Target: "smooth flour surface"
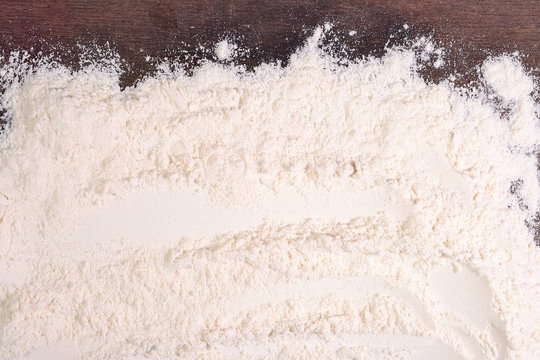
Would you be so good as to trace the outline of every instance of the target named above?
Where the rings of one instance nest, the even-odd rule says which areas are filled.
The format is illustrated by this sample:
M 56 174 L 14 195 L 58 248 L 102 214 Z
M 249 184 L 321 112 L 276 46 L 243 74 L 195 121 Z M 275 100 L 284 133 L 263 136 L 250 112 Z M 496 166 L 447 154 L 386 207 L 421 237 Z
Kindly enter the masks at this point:
M 285 68 L 268 64 L 248 73 L 236 68 L 207 63 L 190 77 L 180 74 L 156 75 L 120 92 L 116 70 L 95 66 L 73 73 L 61 67 L 45 66 L 10 84 L 1 100 L 12 120 L 0 143 L 0 359 L 269 359 L 540 359 L 540 252 L 534 243 L 532 229 L 540 195 L 535 154 L 540 140 L 533 94 L 536 85 L 514 58 L 504 56 L 486 61 L 482 69 L 486 87 L 472 96 L 455 90 L 450 82 L 427 84 L 417 75 L 413 50 L 389 50 L 384 57 L 341 66 L 317 46 L 322 32 L 319 28 Z M 1 73 L 7 78 L 13 74 L 13 64 Z

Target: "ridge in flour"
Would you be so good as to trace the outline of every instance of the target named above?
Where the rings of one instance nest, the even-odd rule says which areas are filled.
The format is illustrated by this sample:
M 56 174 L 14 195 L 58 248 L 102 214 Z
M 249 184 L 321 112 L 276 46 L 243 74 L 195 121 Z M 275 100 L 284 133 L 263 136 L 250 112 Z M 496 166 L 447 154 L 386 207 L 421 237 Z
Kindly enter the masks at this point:
M 517 61 L 507 56 L 487 60 L 482 68 L 487 90 L 474 95 L 460 93 L 447 82 L 428 84 L 417 75 L 416 50 L 443 66 L 443 52 L 424 38 L 409 49 L 389 50 L 381 59 L 371 58 L 344 66 L 320 47 L 326 28 L 318 28 L 284 68 L 267 63 L 249 72 L 217 64 L 207 63 L 190 77 L 183 74 L 157 75 L 121 91 L 118 71 L 92 66 L 74 73 L 60 67 L 39 66 L 20 79 L 13 78 L 1 101 L 13 120 L 0 145 L 0 359 L 86 358 L 90 359 L 141 358 L 223 359 L 314 358 L 405 359 L 530 359 L 540 357 L 540 253 L 526 224 L 536 215 L 540 195 L 535 152 L 540 141 L 532 93 L 536 86 Z M 510 108 L 509 122 L 490 104 L 488 92 L 496 93 Z M 17 71 L 12 63 L 5 76 Z
M 89 207 L 80 213 L 73 229 L 64 235 L 67 242 L 77 238 L 77 252 L 85 248 L 94 251 L 96 239 L 104 244 L 114 244 L 113 239 L 123 239 L 122 245 L 132 244 L 140 246 L 172 246 L 184 237 L 211 239 L 220 234 L 234 232 L 256 227 L 263 222 L 283 223 L 300 222 L 310 218 L 329 220 L 347 221 L 356 217 L 374 216 L 382 212 L 396 221 L 405 221 L 410 215 L 413 208 L 412 204 L 390 190 L 383 188 L 366 191 L 344 190 L 323 191 L 303 188 L 301 193 L 292 187 L 275 194 L 268 193 L 244 206 L 231 207 L 214 203 L 208 194 L 172 191 L 157 193 L 149 193 L 141 192 L 120 201 L 111 199 L 97 206 Z

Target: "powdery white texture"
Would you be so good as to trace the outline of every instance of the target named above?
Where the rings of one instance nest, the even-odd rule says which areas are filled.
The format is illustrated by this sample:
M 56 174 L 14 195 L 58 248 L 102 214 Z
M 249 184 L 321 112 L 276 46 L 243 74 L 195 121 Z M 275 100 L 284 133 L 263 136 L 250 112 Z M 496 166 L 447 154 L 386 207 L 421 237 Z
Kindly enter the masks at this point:
M 235 50 L 235 46 L 234 44 L 230 44 L 227 40 L 223 40 L 219 42 L 218 42 L 215 47 L 215 53 L 218 59 L 223 61 L 224 60 L 229 60 L 233 54 L 234 48 Z
M 502 56 L 500 57 L 486 62 L 483 67 L 483 73 L 487 83 L 501 96 L 509 100 L 514 100 L 528 97 L 533 90 L 534 86 L 532 79 L 527 76 L 520 64 L 508 56 Z
M 415 42 L 411 44 L 411 48 L 419 51 L 419 57 L 422 61 L 430 63 L 433 67 L 437 69 L 443 66 L 445 62 L 444 59 L 444 48 L 435 46 L 437 45 L 431 40 L 433 39 L 423 36 L 415 40 Z M 408 26 L 405 24 L 403 29 L 407 30 Z
M 9 88 L 3 99 L 14 120 L 0 149 L 0 357 L 7 359 L 72 357 L 77 358 L 296 358 L 424 359 L 436 355 L 450 359 L 529 359 L 540 357 L 540 254 L 525 223 L 533 214 L 539 199 L 535 159 L 524 151 L 539 142 L 536 132 L 516 134 L 515 129 L 535 123 L 534 113 L 513 109 L 512 128 L 481 98 L 466 98 L 444 84 L 427 84 L 415 74 L 413 51 L 390 52 L 382 58 L 340 67 L 317 49 L 320 28 L 284 69 L 264 64 L 251 73 L 238 73 L 238 69 L 207 64 L 191 77 L 180 75 L 155 77 L 120 92 L 117 74 L 92 68 L 72 74 L 63 69 L 44 68 Z M 93 234 L 88 214 L 149 193 L 204 198 L 226 213 L 255 207 L 267 220 L 228 232 L 200 237 L 179 228 L 174 242 L 159 242 L 174 221 L 166 221 L 166 209 L 148 209 L 150 231 L 135 242 L 128 225 L 117 226 L 133 207 L 118 211 L 91 240 L 83 242 L 80 233 Z M 310 206 L 315 196 L 340 213 L 344 211 L 328 194 L 369 194 L 343 220 Z M 282 198 L 292 190 L 304 203 L 305 219 L 278 218 L 268 199 Z M 530 81 L 511 70 L 507 78 L 490 83 Z M 535 106 L 524 91 L 517 94 L 526 106 Z M 503 58 L 492 60 L 485 69 L 506 65 Z M 517 194 L 509 194 L 511 184 L 519 180 Z M 185 212 L 195 207 L 184 197 Z M 298 206 L 298 199 L 279 206 Z
M 514 110 L 510 116 L 510 127 L 513 140 L 518 144 L 529 145 L 534 145 L 539 136 L 538 129 L 536 125 L 535 109 L 537 105 L 530 100 L 530 96 L 534 89 L 534 84 L 524 71 L 522 66 L 509 56 L 502 56 L 502 57 L 488 61 L 483 65 L 482 70 L 487 84 L 492 87 L 495 92 L 508 102 L 513 102 Z

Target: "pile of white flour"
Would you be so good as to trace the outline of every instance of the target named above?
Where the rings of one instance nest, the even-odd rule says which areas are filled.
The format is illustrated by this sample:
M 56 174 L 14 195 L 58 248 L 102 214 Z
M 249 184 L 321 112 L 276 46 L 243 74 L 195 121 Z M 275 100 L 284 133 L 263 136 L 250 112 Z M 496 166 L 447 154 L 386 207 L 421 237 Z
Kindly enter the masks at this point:
M 319 48 L 320 28 L 283 68 L 268 63 L 249 73 L 237 68 L 207 63 L 190 78 L 181 74 L 156 75 L 120 92 L 117 72 L 93 66 L 75 73 L 58 66 L 45 66 L 10 84 L 1 101 L 13 121 L 0 142 L 0 359 L 242 359 L 277 358 L 302 359 L 540 359 L 540 256 L 530 225 L 538 209 L 540 193 L 535 153 L 540 140 L 532 95 L 535 85 L 515 59 L 505 56 L 488 60 L 481 69 L 486 87 L 473 95 L 457 91 L 450 83 L 426 84 L 416 72 L 413 50 L 391 50 L 384 56 L 342 66 Z M 1 73 L 6 77 L 13 75 L 9 64 Z

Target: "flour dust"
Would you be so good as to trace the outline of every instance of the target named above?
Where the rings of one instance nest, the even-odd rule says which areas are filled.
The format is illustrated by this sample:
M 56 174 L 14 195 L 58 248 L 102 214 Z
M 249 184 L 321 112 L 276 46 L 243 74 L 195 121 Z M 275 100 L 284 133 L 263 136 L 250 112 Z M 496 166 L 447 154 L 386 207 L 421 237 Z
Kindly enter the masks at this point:
M 424 38 L 408 49 L 389 49 L 383 57 L 347 63 L 320 49 L 320 39 L 326 30 L 319 27 L 284 67 L 266 63 L 251 71 L 209 62 L 189 77 L 181 73 L 158 74 L 121 91 L 118 67 L 90 65 L 76 72 L 46 62 L 29 70 L 13 59 L 1 71 L 7 89 L 1 99 L 11 123 L 0 141 L 0 358 L 5 359 L 105 359 L 168 358 L 196 359 L 339 358 L 372 359 L 531 359 L 540 357 L 540 254 L 529 226 L 538 210 L 539 194 L 536 153 L 540 140 L 533 94 L 537 86 L 514 57 L 488 58 L 481 69 L 486 87 L 472 96 L 453 88 L 451 80 L 429 85 L 418 74 L 416 52 L 431 60 L 434 67 L 444 66 L 444 52 Z M 228 61 L 237 49 L 227 40 L 215 46 L 217 59 Z M 491 99 L 500 98 L 509 111 L 503 115 Z

